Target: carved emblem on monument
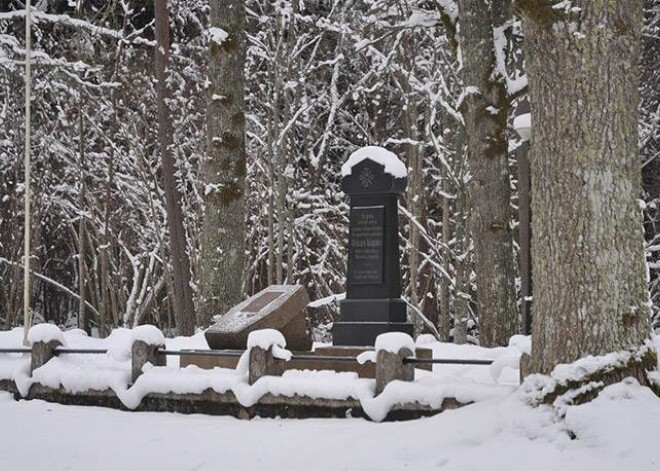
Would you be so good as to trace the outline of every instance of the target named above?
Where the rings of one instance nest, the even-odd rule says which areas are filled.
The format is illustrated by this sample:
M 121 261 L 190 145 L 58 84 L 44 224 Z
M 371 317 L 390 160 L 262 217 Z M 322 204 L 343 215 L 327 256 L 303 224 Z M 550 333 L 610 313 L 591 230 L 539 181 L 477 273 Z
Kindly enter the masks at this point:
M 360 172 L 359 176 L 359 180 L 361 185 L 365 188 L 367 188 L 371 186 L 375 178 L 375 176 L 371 169 L 367 167 L 366 167 Z

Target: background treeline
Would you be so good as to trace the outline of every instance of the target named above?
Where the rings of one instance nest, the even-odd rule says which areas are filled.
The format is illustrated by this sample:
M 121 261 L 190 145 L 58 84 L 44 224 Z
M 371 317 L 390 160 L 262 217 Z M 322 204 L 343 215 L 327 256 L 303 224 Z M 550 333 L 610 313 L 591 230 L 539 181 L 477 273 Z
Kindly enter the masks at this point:
M 340 168 L 350 152 L 363 145 L 382 145 L 398 154 L 409 167 L 409 186 L 402 205 L 401 233 L 405 297 L 438 326 L 441 337 L 448 338 L 456 319 L 470 319 L 466 327 L 476 327 L 473 244 L 470 237 L 464 121 L 460 111 L 465 96 L 452 16 L 434 2 L 411 0 L 391 1 L 247 0 L 246 106 L 248 155 L 244 292 L 249 295 L 273 283 L 303 283 L 314 300 L 344 292 L 348 204 L 340 188 Z M 84 287 L 87 316 L 102 333 L 111 328 L 149 322 L 174 332 L 176 328 L 171 296 L 167 215 L 158 144 L 153 1 L 83 1 L 43 0 L 35 2 L 33 105 L 33 253 L 35 321 L 45 320 L 68 326 L 78 326 L 80 285 Z M 170 0 L 169 108 L 173 122 L 173 149 L 195 297 L 199 296 L 201 226 L 205 194 L 213 190 L 205 182 L 202 158 L 208 145 L 206 131 L 207 85 L 209 4 L 203 0 Z M 22 323 L 24 32 L 23 1 L 1 0 L 0 13 L 0 327 L 9 328 Z M 660 306 L 660 103 L 660 1 L 647 0 L 640 124 L 647 221 L 646 230 L 653 302 Z M 507 26 L 502 49 L 506 66 L 513 78 L 521 75 L 520 25 L 516 20 Z M 313 310 L 318 338 L 325 338 L 338 308 L 330 301 Z M 510 161 L 513 215 L 517 204 L 514 157 Z M 508 149 L 516 148 L 520 141 L 511 129 Z M 525 94 L 524 89 L 512 97 L 511 110 Z

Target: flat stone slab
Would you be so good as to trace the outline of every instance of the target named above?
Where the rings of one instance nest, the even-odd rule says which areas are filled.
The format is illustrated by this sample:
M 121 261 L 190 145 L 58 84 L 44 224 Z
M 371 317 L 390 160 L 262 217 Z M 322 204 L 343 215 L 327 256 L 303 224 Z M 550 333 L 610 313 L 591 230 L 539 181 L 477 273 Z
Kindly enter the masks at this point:
M 256 294 L 234 307 L 224 315 L 214 317 L 214 323 L 205 333 L 205 337 L 211 349 L 245 349 L 247 345 L 247 339 L 250 332 L 262 329 L 275 329 L 280 331 L 284 336 L 287 342 L 287 348 L 293 350 L 310 350 L 312 342 L 308 326 L 307 312 L 308 296 L 303 286 L 297 285 L 272 285 Z

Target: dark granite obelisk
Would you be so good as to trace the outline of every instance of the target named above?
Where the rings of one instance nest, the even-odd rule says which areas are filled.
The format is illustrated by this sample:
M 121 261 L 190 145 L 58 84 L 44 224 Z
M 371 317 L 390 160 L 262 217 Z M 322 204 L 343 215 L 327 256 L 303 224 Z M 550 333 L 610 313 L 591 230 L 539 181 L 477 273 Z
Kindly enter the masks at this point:
M 359 150 L 363 159 L 351 167 L 350 174 L 343 176 L 342 187 L 350 199 L 348 266 L 346 298 L 340 304 L 340 321 L 334 323 L 332 344 L 342 346 L 372 346 L 378 334 L 395 331 L 413 334 L 413 325 L 407 322 L 406 305 L 401 298 L 401 281 L 399 255 L 398 216 L 398 198 L 406 190 L 407 176 L 395 176 L 386 170 L 386 162 L 375 157 L 385 155 L 395 159 L 399 165 L 404 166 L 394 155 L 380 148 L 370 147 Z M 373 160 L 368 157 L 370 151 L 374 153 Z M 398 175 L 405 175 L 405 166 L 403 171 Z

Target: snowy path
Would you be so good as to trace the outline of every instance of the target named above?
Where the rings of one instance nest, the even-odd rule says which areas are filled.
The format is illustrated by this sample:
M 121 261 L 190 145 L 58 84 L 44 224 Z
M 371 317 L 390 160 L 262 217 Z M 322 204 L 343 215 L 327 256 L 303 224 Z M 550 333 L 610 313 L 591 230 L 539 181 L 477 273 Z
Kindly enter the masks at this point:
M 660 400 L 647 389 L 634 384 L 621 384 L 606 389 L 598 399 L 587 405 L 569 408 L 566 419 L 555 423 L 550 409 L 529 409 L 515 394 L 503 399 L 490 400 L 431 418 L 399 423 L 374 423 L 359 419 L 257 420 L 241 421 L 233 418 L 165 413 L 134 413 L 90 407 L 65 406 L 37 401 L 14 402 L 9 394 L 0 391 L 0 470 L 23 471 L 53 470 L 155 470 L 304 470 L 456 470 L 542 470 L 657 471 L 660 467 L 660 454 L 656 451 L 660 436 Z M 572 441 L 566 431 L 567 426 L 578 438 Z

